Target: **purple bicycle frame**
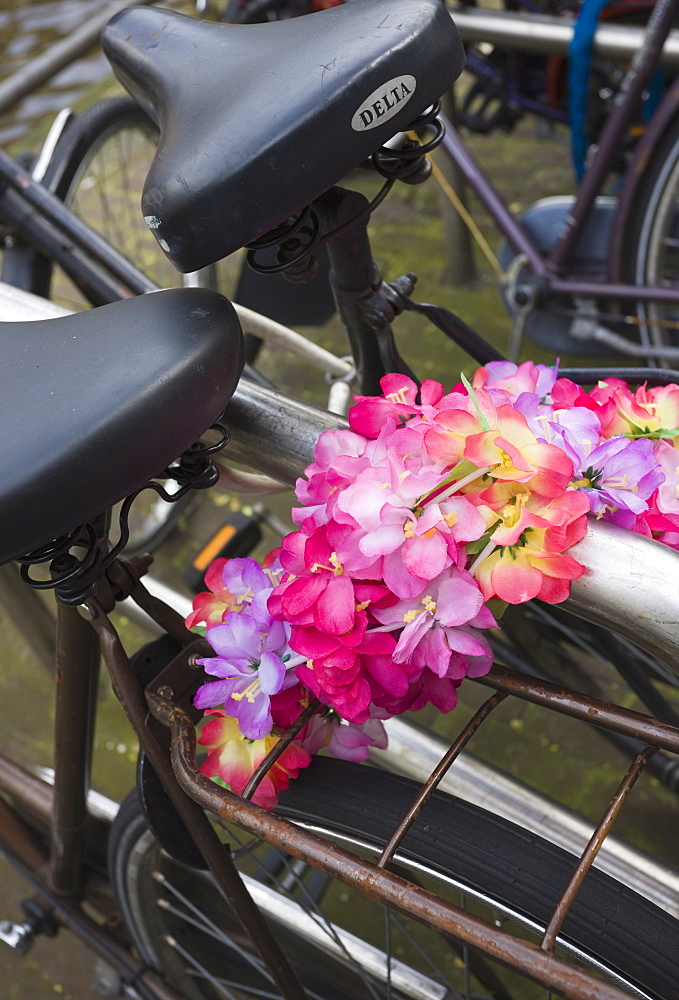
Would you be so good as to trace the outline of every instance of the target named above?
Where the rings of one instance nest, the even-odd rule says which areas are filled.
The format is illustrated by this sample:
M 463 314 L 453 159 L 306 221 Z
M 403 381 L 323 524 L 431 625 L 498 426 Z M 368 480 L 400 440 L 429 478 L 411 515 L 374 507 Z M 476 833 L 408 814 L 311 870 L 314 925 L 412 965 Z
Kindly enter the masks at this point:
M 511 212 L 499 193 L 462 141 L 454 126 L 447 122 L 443 146 L 500 230 L 517 253 L 524 255 L 531 270 L 547 287 L 549 292 L 581 298 L 604 298 L 679 303 L 679 290 L 643 285 L 618 284 L 622 239 L 641 176 L 643 163 L 679 106 L 679 77 L 671 86 L 653 117 L 643 139 L 638 145 L 631 165 L 626 175 L 615 215 L 606 272 L 602 282 L 572 280 L 568 275 L 568 267 L 573 249 L 618 152 L 622 141 L 642 94 L 658 64 L 658 58 L 679 6 L 679 0 L 659 0 L 650 16 L 642 45 L 636 54 L 615 99 L 613 108 L 600 134 L 598 146 L 583 179 L 573 204 L 549 253 L 545 257 Z

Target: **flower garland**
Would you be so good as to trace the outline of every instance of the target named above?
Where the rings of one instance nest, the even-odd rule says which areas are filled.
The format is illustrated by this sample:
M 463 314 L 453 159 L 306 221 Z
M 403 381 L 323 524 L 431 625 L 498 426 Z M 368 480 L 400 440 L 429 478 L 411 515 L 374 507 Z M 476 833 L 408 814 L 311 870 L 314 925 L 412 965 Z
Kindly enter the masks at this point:
M 563 601 L 585 568 L 565 551 L 584 536 L 589 512 L 679 549 L 679 385 L 632 391 L 625 382 L 610 378 L 589 392 L 543 365 L 491 362 L 445 395 L 442 384 L 428 379 L 419 387 L 405 375 L 384 376 L 381 397 L 358 397 L 349 414 L 350 430 L 324 431 L 296 493 L 301 505 L 291 512 L 297 527 L 261 568 L 253 559 L 215 560 L 205 579 L 210 592 L 197 596 L 187 626 L 203 631 L 215 655 L 200 661 L 212 679 L 200 687 L 194 703 L 209 717 L 198 741 L 209 750 L 201 769 L 241 794 L 257 766 L 314 697 L 321 708 L 286 747 L 254 792 L 253 800 L 266 808 L 321 748 L 354 762 L 365 759 L 371 746 L 387 746 L 382 720 L 431 703 L 444 713 L 454 708 L 461 679 L 486 674 L 493 662 L 487 635 L 506 606 L 538 598 L 551 604 Z

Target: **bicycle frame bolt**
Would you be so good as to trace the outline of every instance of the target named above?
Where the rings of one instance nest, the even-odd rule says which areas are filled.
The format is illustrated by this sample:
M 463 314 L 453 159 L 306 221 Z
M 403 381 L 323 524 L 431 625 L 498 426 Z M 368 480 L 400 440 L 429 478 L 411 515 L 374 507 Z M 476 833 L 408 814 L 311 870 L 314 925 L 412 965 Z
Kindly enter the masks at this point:
M 161 685 L 157 690 L 157 695 L 161 698 L 167 700 L 171 700 L 174 694 L 173 689 L 166 685 Z

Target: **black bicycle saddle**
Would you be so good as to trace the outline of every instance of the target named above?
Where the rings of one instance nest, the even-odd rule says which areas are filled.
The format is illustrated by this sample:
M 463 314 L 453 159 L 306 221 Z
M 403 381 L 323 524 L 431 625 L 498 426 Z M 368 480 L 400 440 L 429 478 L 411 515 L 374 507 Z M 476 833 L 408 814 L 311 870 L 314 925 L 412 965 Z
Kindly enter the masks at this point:
M 235 251 L 288 219 L 348 174 L 400 130 L 404 130 L 449 87 L 464 67 L 464 51 L 449 14 L 441 0 L 361 0 L 298 18 L 251 25 L 232 25 L 201 21 L 161 9 L 142 7 L 123 10 L 108 23 L 101 42 L 118 78 L 160 126 L 161 140 L 144 188 L 141 209 L 163 250 L 180 271 L 196 270 Z
M 242 331 L 232 305 L 218 293 L 200 289 L 165 290 L 71 316 L 41 321 L 1 323 L 3 427 L 0 488 L 0 565 L 65 534 L 125 497 L 176 460 L 219 416 L 235 390 L 243 365 Z

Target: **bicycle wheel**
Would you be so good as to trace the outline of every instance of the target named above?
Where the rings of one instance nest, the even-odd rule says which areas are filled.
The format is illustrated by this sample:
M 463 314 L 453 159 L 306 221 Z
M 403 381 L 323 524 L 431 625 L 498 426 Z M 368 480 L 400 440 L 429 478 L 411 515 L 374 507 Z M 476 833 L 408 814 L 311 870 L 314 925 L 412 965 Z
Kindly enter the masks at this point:
M 663 137 L 654 150 L 645 169 L 622 242 L 623 280 L 629 280 L 635 283 L 679 290 L 679 116 L 673 119 Z M 679 345 L 679 303 L 637 303 L 636 310 L 642 337 L 647 337 L 646 342 L 655 346 Z
M 182 286 L 183 279 L 164 256 L 143 220 L 140 203 L 143 184 L 157 145 L 158 131 L 156 126 L 131 98 L 112 98 L 91 106 L 68 127 L 57 147 L 44 178 L 44 184 L 78 215 L 160 287 Z M 92 304 L 62 270 L 43 258 L 38 259 L 30 291 L 54 299 L 70 309 L 82 309 Z
M 279 936 L 285 952 L 312 997 L 483 998 L 527 1000 L 547 995 L 542 989 L 392 911 L 385 914 L 380 905 L 231 827 L 223 832 L 251 892 Z M 110 833 L 109 869 L 124 920 L 143 959 L 158 969 L 189 1000 L 278 996 L 209 876 L 180 864 L 163 853 L 147 828 L 134 792 L 124 803 Z M 399 850 L 394 867 L 406 878 L 528 939 L 538 938 L 573 868 L 574 858 L 543 840 L 464 801 L 436 792 Z M 591 871 L 568 917 L 558 947 L 595 971 L 627 985 L 634 996 L 676 998 L 677 966 L 676 961 L 677 921 L 599 871 Z M 279 813 L 372 858 L 402 817 L 417 787 L 407 779 L 364 766 L 319 758 L 281 798 Z

